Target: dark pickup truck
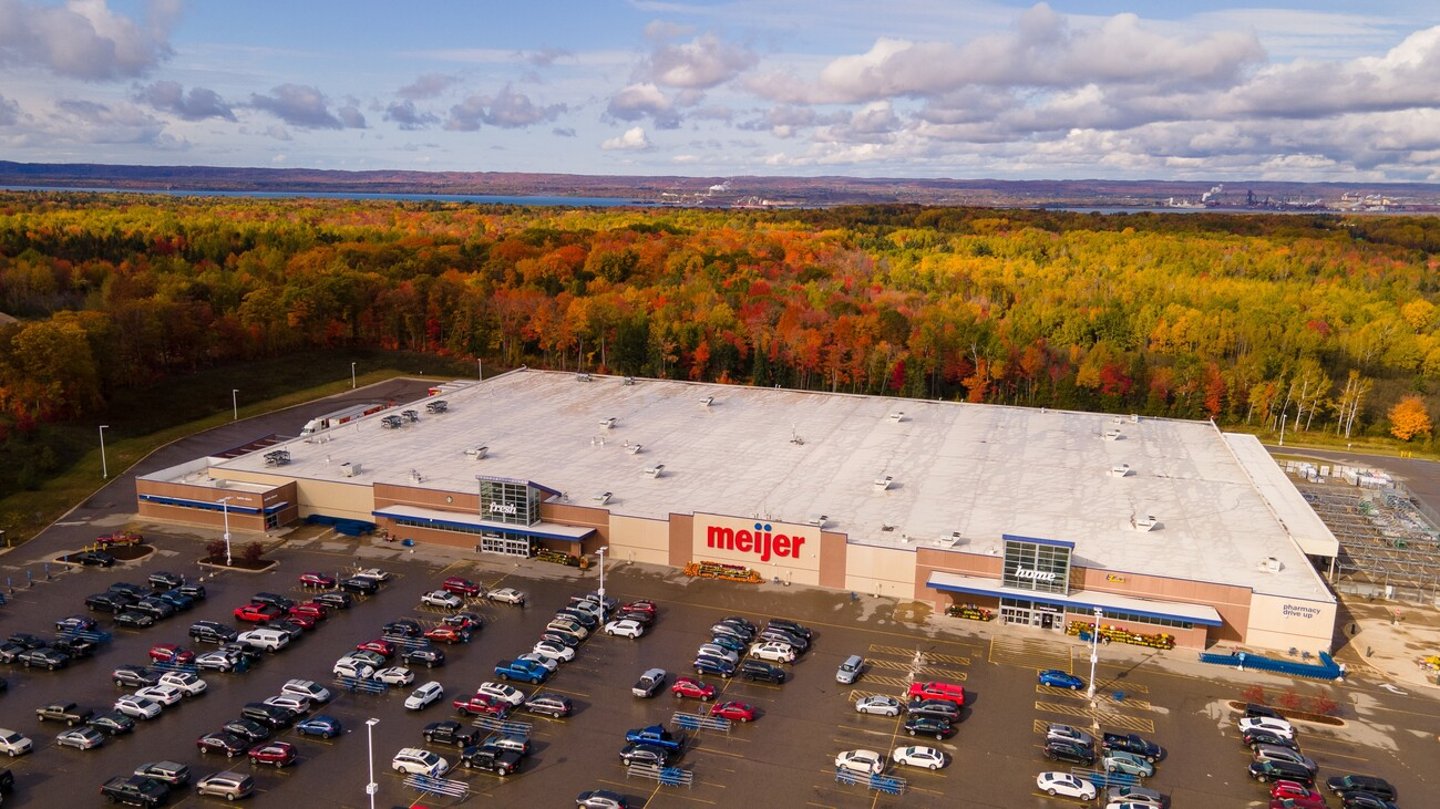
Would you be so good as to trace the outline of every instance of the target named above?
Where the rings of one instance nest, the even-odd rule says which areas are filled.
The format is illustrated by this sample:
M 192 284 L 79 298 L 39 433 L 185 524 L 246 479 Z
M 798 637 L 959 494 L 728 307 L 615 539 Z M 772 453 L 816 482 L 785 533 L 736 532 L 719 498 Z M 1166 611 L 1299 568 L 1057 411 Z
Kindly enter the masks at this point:
M 460 762 L 463 767 L 488 770 L 500 776 L 505 776 L 517 771 L 523 758 L 521 754 L 513 750 L 486 745 L 468 747 L 463 751 Z
M 463 748 L 475 745 L 480 733 L 479 729 L 451 720 L 429 723 L 424 729 L 422 733 L 428 743 L 437 744 L 448 744 L 458 746 Z
M 51 720 L 61 721 L 72 727 L 87 721 L 93 716 L 93 711 L 87 708 L 82 710 L 76 703 L 54 703 L 36 708 L 36 715 L 40 721 Z
M 668 731 L 663 725 L 656 724 L 642 728 L 632 729 L 626 732 L 626 741 L 631 743 L 648 745 L 662 748 L 672 751 L 678 751 L 683 749 L 686 738 L 685 734 Z
M 158 807 L 169 797 L 170 789 L 165 783 L 153 778 L 132 775 L 111 778 L 100 789 L 101 794 L 111 802 L 144 807 Z
M 1141 757 L 1152 763 L 1164 758 L 1164 748 L 1135 734 L 1104 733 L 1101 742 L 1105 749 L 1132 753 Z

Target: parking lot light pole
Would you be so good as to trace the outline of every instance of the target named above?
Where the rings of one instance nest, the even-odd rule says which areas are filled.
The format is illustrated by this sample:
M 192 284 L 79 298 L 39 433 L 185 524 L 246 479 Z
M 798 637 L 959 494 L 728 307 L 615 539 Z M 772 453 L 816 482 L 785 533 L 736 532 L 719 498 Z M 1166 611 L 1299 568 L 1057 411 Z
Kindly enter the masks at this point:
M 367 733 L 367 742 L 369 758 L 369 780 L 366 786 L 366 793 L 369 797 L 369 802 L 371 809 L 375 807 L 375 796 L 378 791 L 378 785 L 375 781 L 374 770 L 373 735 L 373 727 L 379 723 L 378 719 L 369 717 L 366 721 Z
M 1094 611 L 1095 622 L 1092 632 L 1092 646 L 1090 658 L 1090 676 L 1088 684 L 1087 698 L 1093 710 L 1096 690 L 1096 668 L 1098 660 L 1098 644 L 1100 633 L 1100 622 L 1103 616 L 1102 608 L 1096 607 Z
M 230 567 L 232 563 L 231 544 L 231 535 L 228 522 L 228 503 L 234 496 L 228 496 L 217 500 L 222 506 L 222 513 L 224 521 L 224 529 L 223 538 L 225 543 L 226 559 L 226 566 Z
M 238 421 L 238 389 L 232 389 L 232 402 L 233 420 Z
M 356 367 L 357 363 L 353 361 L 349 364 L 351 365 L 352 381 L 352 389 L 356 389 Z
M 102 479 L 108 479 L 108 466 L 106 460 L 104 440 L 104 432 L 110 425 L 99 425 L 99 432 L 100 449 L 102 458 Z
M 602 609 L 604 609 L 605 590 L 604 581 L 604 575 L 605 567 L 604 562 L 605 554 L 609 546 L 602 546 L 597 551 L 597 555 L 599 559 L 599 569 L 600 575 L 598 593 Z

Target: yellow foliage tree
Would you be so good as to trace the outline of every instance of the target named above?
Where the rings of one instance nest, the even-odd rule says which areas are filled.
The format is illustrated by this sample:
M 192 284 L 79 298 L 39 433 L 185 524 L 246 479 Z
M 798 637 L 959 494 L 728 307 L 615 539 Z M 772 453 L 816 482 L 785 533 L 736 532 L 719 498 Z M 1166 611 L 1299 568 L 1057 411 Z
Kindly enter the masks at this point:
M 1429 436 L 1432 430 L 1432 423 L 1423 401 L 1419 395 L 1410 395 L 1403 398 L 1390 410 L 1388 415 L 1392 425 L 1391 434 L 1404 441 L 1408 441 L 1417 436 Z

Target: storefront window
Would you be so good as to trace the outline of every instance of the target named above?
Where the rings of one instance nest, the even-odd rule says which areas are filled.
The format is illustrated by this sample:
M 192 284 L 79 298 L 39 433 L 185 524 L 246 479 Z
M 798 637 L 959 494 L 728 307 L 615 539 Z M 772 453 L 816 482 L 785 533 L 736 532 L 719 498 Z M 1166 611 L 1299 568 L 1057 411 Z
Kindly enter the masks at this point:
M 1040 592 L 1047 592 L 1068 594 L 1071 557 L 1071 547 L 1006 537 L 1005 544 L 1003 583 L 1008 586 Z
M 495 477 L 479 477 L 480 518 L 490 521 L 516 525 L 532 525 L 539 521 L 540 491 L 524 481 Z

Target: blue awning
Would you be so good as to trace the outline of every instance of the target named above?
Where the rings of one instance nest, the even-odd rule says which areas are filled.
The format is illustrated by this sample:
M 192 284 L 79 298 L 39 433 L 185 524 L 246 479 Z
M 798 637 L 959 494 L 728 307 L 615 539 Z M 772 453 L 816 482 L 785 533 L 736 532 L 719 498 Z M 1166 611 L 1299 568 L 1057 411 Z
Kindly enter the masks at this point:
M 373 516 L 402 520 L 420 525 L 444 529 L 471 531 L 486 531 L 515 536 L 526 536 L 572 542 L 581 542 L 595 533 L 593 528 L 542 522 L 527 526 L 489 521 L 470 514 L 400 505 L 395 505 L 372 511 Z
M 228 511 L 233 513 L 245 515 L 259 515 L 262 511 L 257 508 L 231 504 L 227 506 L 216 502 L 145 494 L 140 494 L 138 499 L 157 504 L 218 512 Z M 264 511 L 266 515 L 275 513 L 289 506 L 289 501 L 282 501 L 265 507 Z
M 997 580 L 936 571 L 932 572 L 926 586 L 943 591 L 1027 600 L 1081 611 L 1100 610 L 1126 613 L 1142 617 L 1186 622 L 1207 626 L 1222 626 L 1223 622 L 1216 610 L 1210 605 L 1156 600 L 1097 591 L 1075 591 L 1069 594 L 1035 591 L 1005 585 Z

